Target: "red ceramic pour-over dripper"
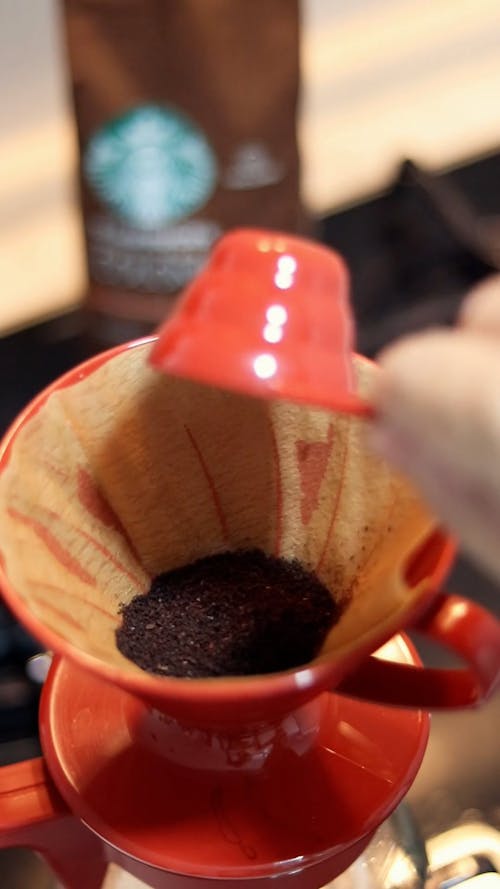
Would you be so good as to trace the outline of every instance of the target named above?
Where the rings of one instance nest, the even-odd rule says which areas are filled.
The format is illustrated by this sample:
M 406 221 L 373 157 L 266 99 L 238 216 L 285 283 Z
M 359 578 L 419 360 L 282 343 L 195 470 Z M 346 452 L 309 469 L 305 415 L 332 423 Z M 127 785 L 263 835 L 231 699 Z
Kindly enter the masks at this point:
M 333 686 L 400 702 L 444 705 L 470 703 L 491 689 L 495 626 L 493 618 L 467 600 L 441 599 L 419 622 L 424 631 L 450 643 L 471 660 L 476 674 L 414 670 L 419 661 L 408 642 L 397 636 L 367 668 L 364 656 L 378 644 L 374 638 L 349 658 L 322 661 L 281 675 L 222 681 L 169 681 L 137 672 L 127 672 L 91 653 L 91 635 L 86 650 L 51 628 L 61 608 L 66 607 L 70 635 L 78 616 L 78 599 L 51 592 L 51 620 L 43 622 L 17 592 L 8 558 L 2 572 L 2 586 L 9 604 L 26 626 L 64 659 L 55 661 L 43 693 L 40 721 L 41 738 L 48 769 L 39 759 L 0 770 L 0 845 L 30 845 L 46 856 L 68 889 L 99 889 L 107 865 L 113 861 L 145 881 L 148 886 L 192 889 L 205 877 L 239 888 L 272 876 L 286 886 L 314 889 L 348 866 L 367 844 L 374 830 L 404 796 L 418 769 L 427 740 L 428 720 L 424 712 L 365 703 L 326 691 Z M 2 453 L 0 475 L 13 468 L 19 439 L 39 428 L 44 409 L 61 392 L 79 407 L 81 387 L 96 380 L 86 397 L 97 399 L 108 363 L 120 361 L 125 374 L 135 355 L 149 354 L 149 342 L 115 350 L 72 371 L 35 400 L 8 434 Z M 454 547 L 438 533 L 416 552 L 406 569 L 409 586 L 425 581 L 432 591 L 440 585 L 450 565 Z M 56 559 L 66 561 L 69 595 L 83 566 L 70 560 L 56 539 L 32 518 L 30 527 L 38 531 L 38 545 L 49 546 Z M 107 528 L 118 520 L 99 500 L 97 489 L 80 485 L 79 490 L 89 512 L 87 538 L 98 515 Z M 50 470 L 53 485 L 68 482 L 67 467 L 54 459 L 63 441 L 69 414 L 63 414 L 65 426 L 57 429 Z M 406 616 L 406 622 L 417 622 L 418 612 L 426 612 L 427 595 Z M 478 667 L 478 638 L 486 655 Z M 81 484 L 82 477 L 77 463 L 70 471 Z M 19 519 L 21 512 L 17 500 L 9 506 Z M 39 453 L 34 437 L 33 459 Z
M 10 488 L 13 501 L 4 502 L 12 520 L 10 545 L 33 558 L 49 552 L 57 564 L 65 563 L 65 584 L 48 589 L 45 577 L 33 577 L 21 595 L 23 561 L 7 553 L 7 528 L 2 529 L 2 584 L 8 603 L 26 626 L 64 659 L 56 661 L 43 694 L 40 729 L 50 777 L 38 761 L 0 771 L 0 787 L 9 787 L 0 797 L 0 842 L 30 844 L 47 854 L 70 889 L 98 889 L 107 861 L 116 861 L 154 887 L 193 886 L 203 877 L 240 885 L 271 876 L 283 883 L 312 889 L 332 878 L 360 853 L 375 829 L 404 795 L 418 768 L 427 738 L 427 717 L 420 712 L 358 702 L 326 690 L 333 688 L 410 706 L 456 706 L 474 703 L 491 690 L 498 675 L 498 623 L 479 607 L 456 597 L 434 596 L 450 565 L 454 547 L 437 532 L 426 538 L 404 567 L 407 588 L 420 590 L 407 609 L 342 657 L 328 658 L 276 676 L 207 681 L 165 680 L 126 668 L 95 645 L 91 612 L 82 627 L 78 583 L 91 596 L 92 565 L 103 552 L 104 538 L 90 543 L 97 526 L 107 533 L 120 524 L 117 515 L 99 499 L 99 486 L 90 484 L 77 460 L 69 465 L 63 455 L 69 426 L 82 438 L 85 408 L 98 403 L 109 367 L 117 367 L 110 389 L 132 386 L 151 349 L 148 342 L 119 348 L 79 367 L 51 387 L 27 409 L 6 438 L 0 465 L 0 483 L 13 469 L 19 450 L 29 442 L 30 456 Z M 415 669 L 419 659 L 400 636 L 367 664 L 366 656 L 401 626 L 413 623 L 458 650 L 470 663 L 470 670 L 433 672 Z M 28 484 L 40 453 L 37 437 L 45 410 L 55 409 L 56 429 L 39 470 L 50 474 L 40 491 L 45 499 L 61 484 L 66 495 L 59 514 L 41 502 L 27 515 L 16 479 Z M 198 447 L 204 423 L 194 433 L 182 415 L 175 425 L 183 448 L 190 448 L 208 488 L 218 493 L 209 457 Z M 85 527 L 71 525 L 73 498 L 82 499 L 88 512 Z M 118 462 L 120 438 L 115 438 L 100 457 Z M 114 601 L 104 588 L 95 602 L 104 613 Z M 64 518 L 71 532 L 69 543 L 54 533 Z M 166 435 L 174 435 L 173 418 L 165 414 L 161 420 Z M 92 559 L 79 557 L 84 540 L 94 546 Z M 108 412 L 96 409 L 95 426 L 105 424 Z M 44 588 L 44 620 L 35 599 Z M 142 402 L 132 401 L 138 410 L 149 403 L 149 388 Z M 207 391 L 200 396 L 200 405 L 217 397 Z M 122 558 L 124 541 L 109 559 Z M 234 402 L 225 417 L 236 419 Z M 86 823 L 101 840 L 95 839 L 81 824 Z M 219 493 L 213 504 L 225 505 Z

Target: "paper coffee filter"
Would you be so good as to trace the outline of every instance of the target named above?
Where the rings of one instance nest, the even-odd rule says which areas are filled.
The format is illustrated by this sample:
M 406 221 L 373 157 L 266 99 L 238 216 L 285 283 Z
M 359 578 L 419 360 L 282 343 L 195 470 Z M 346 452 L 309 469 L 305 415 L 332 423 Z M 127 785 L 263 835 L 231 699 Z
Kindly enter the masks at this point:
M 148 589 L 152 576 L 206 555 L 230 549 L 260 548 L 269 553 L 297 559 L 317 573 L 335 599 L 347 603 L 341 619 L 328 636 L 323 651 L 343 653 L 363 637 L 389 624 L 420 590 L 409 588 L 404 579 L 405 562 L 430 531 L 433 522 L 411 488 L 364 448 L 362 420 L 281 402 L 265 402 L 157 374 L 147 366 L 148 343 L 119 353 L 82 380 L 54 391 L 19 430 L 0 478 L 0 549 L 8 582 L 38 619 L 76 647 L 131 672 L 139 669 L 116 648 L 115 631 L 120 622 L 120 607 Z M 374 367 L 359 359 L 356 365 L 360 388 L 368 386 Z

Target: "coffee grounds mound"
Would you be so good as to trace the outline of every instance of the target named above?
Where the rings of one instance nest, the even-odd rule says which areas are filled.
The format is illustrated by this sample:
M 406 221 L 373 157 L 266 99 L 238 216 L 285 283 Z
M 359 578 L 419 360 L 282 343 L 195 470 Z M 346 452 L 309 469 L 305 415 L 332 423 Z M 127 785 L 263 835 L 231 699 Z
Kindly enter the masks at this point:
M 190 678 L 264 674 L 285 670 L 305 664 L 318 653 L 329 630 L 340 615 L 340 609 L 321 582 L 297 562 L 269 556 L 258 550 L 248 550 L 213 555 L 156 577 L 147 594 L 137 596 L 122 609 L 123 622 L 116 634 L 118 649 L 145 671 L 166 676 Z

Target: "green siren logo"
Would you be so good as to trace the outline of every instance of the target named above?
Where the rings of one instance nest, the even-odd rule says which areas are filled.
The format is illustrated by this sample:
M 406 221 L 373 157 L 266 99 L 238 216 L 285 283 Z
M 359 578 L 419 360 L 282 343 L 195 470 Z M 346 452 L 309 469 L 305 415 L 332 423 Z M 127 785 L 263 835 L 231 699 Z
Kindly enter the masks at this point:
M 90 139 L 85 151 L 83 161 L 84 174 L 99 198 L 132 226 L 142 229 L 155 229 L 180 220 L 192 214 L 204 205 L 214 191 L 217 173 L 214 155 L 202 132 L 185 116 L 172 108 L 149 105 L 137 108 L 109 122 Z

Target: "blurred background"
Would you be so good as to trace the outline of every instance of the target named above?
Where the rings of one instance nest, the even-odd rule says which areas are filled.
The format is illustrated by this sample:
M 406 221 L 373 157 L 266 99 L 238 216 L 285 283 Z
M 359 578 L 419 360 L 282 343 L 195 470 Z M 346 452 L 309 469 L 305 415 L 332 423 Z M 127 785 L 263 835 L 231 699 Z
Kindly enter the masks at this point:
M 301 58 L 302 72 L 299 124 L 304 202 L 320 216 L 366 199 L 388 188 L 402 159 L 409 157 L 435 171 L 456 166 L 497 150 L 500 138 L 498 98 L 500 91 L 500 8 L 496 0 L 357 0 L 345 3 L 326 0 L 302 0 Z M 0 106 L 0 233 L 3 294 L 0 305 L 0 330 L 4 332 L 77 305 L 83 291 L 85 277 L 80 220 L 74 186 L 77 160 L 75 131 L 59 6 L 56 0 L 0 0 L 0 79 L 2 95 Z
M 297 122 L 302 200 L 312 233 L 344 254 L 351 269 L 360 350 L 370 355 L 399 334 L 437 323 L 450 324 L 468 287 L 500 268 L 500 3 L 491 0 L 302 0 L 300 32 L 300 87 Z M 88 286 L 78 182 L 78 143 L 60 3 L 50 0 L 0 0 L 0 408 L 1 431 L 40 388 L 88 353 L 82 300 Z M 499 698 L 476 713 L 435 716 L 427 758 L 409 798 L 423 835 L 427 838 L 463 821 L 479 820 L 500 829 L 500 777 L 498 763 Z M 29 660 L 39 648 L 0 606 L 0 765 L 39 753 L 36 712 L 43 665 Z M 500 593 L 465 562 L 460 560 L 449 586 L 499 611 Z M 2 889 L 49 886 L 30 858 L 1 853 Z M 421 648 L 428 661 L 447 663 L 445 654 Z

